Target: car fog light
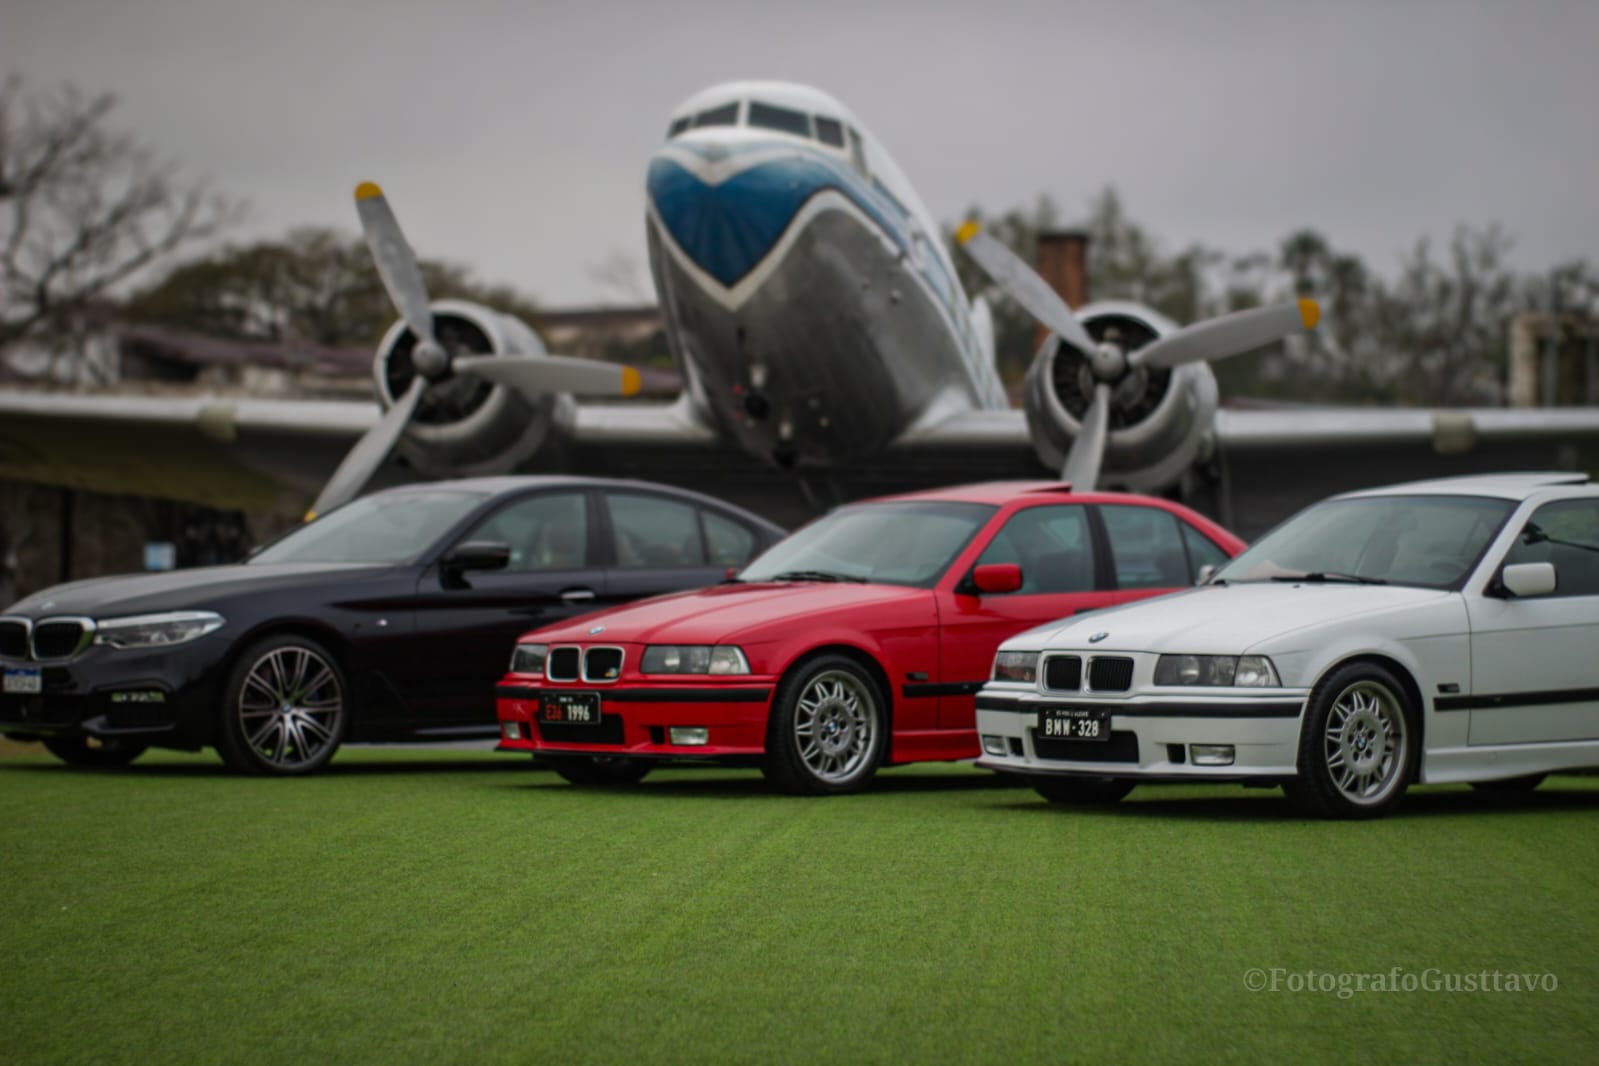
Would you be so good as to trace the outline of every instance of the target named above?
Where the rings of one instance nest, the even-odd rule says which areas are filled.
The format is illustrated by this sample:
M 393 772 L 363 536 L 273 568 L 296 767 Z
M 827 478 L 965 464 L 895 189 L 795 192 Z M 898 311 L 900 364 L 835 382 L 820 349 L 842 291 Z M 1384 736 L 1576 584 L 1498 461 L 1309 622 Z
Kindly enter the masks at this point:
M 1235 750 L 1233 745 L 1208 745 L 1194 744 L 1189 747 L 1192 764 L 1200 766 L 1230 766 L 1234 764 L 1235 758 Z
M 670 727 L 668 731 L 671 744 L 682 746 L 703 746 L 709 744 L 708 727 Z
M 1004 738 L 999 736 L 983 735 L 982 740 L 983 748 L 986 754 L 1002 757 L 1006 755 L 1007 750 Z
M 503 722 L 503 731 L 506 739 L 515 741 L 521 739 L 521 733 L 519 723 L 513 721 Z

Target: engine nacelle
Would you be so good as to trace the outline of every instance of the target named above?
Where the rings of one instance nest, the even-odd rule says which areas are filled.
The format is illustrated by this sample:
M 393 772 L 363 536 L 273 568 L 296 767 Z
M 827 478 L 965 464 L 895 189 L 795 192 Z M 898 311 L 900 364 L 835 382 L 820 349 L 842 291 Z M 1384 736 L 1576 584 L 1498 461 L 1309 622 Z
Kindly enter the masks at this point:
M 508 472 L 533 456 L 553 433 L 569 432 L 575 418 L 575 403 L 569 395 L 553 394 L 530 398 L 509 388 L 467 375 L 449 374 L 429 385 L 397 449 L 418 470 L 430 476 L 470 476 Z M 535 332 L 520 320 L 467 301 L 441 300 L 431 303 L 436 338 L 451 356 L 484 355 L 544 355 L 547 351 Z M 391 407 L 410 387 L 417 373 L 411 358 L 417 340 L 402 320 L 390 327 L 379 346 L 374 365 L 376 389 L 385 408 Z
M 1108 432 L 1100 485 L 1149 492 L 1172 486 L 1201 453 L 1213 425 L 1218 393 L 1214 375 L 1201 361 L 1167 369 L 1132 368 L 1113 388 Z M 1060 471 L 1094 395 L 1096 379 L 1085 355 L 1052 334 L 1044 342 L 1025 378 L 1024 405 L 1031 438 L 1040 460 L 1052 470 Z M 1080 309 L 1076 314 L 1094 340 L 1115 340 L 1128 354 L 1177 328 L 1169 319 L 1147 307 L 1130 302 L 1098 302 Z

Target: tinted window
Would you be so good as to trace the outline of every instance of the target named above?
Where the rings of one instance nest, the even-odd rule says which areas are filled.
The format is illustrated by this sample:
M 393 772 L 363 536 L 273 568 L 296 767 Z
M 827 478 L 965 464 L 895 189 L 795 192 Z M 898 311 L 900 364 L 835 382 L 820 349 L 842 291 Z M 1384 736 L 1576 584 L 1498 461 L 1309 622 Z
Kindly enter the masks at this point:
M 1506 564 L 1549 562 L 1555 566 L 1557 578 L 1555 596 L 1576 596 L 1599 595 L 1599 500 L 1570 500 L 1546 504 L 1536 510 L 1505 560 Z
M 905 501 L 854 505 L 831 512 L 768 550 L 739 575 L 742 581 L 770 581 L 786 573 L 813 572 L 888 584 L 930 587 L 941 577 L 949 565 L 996 509 L 982 504 L 935 501 Z
M 588 533 L 585 495 L 579 491 L 541 494 L 523 499 L 502 508 L 472 530 L 463 540 L 503 542 L 512 549 L 506 571 L 529 572 L 573 569 L 588 566 L 587 553 Z
M 738 103 L 734 102 L 700 112 L 694 119 L 694 127 L 733 125 L 737 124 Z
M 688 129 L 691 121 L 690 117 L 685 116 L 674 120 L 669 127 L 668 138 L 674 137 Z
M 742 566 L 752 558 L 757 546 L 757 537 L 748 527 L 709 511 L 702 511 L 705 535 L 711 564 L 717 566 Z
M 617 566 L 625 567 L 671 568 L 676 567 L 704 567 L 706 563 L 697 511 L 693 506 L 668 498 L 642 494 L 608 493 Z
M 1331 500 L 1302 511 L 1254 544 L 1218 575 L 1230 582 L 1292 577 L 1314 572 L 1362 577 L 1391 583 L 1453 589 L 1463 581 L 1502 526 L 1513 506 L 1508 500 L 1465 496 L 1375 496 Z
M 458 492 L 409 492 L 370 496 L 353 501 L 286 535 L 251 558 L 250 564 L 306 562 L 391 563 L 412 559 L 425 551 L 452 526 L 485 500 L 481 495 Z
M 1197 582 L 1200 568 L 1208 565 L 1220 568 L 1229 560 L 1229 555 L 1206 536 L 1187 523 L 1180 523 L 1184 542 L 1188 550 L 1189 563 L 1192 569 L 1190 576 L 1192 582 Z
M 816 138 L 826 144 L 841 148 L 846 145 L 842 124 L 836 120 L 816 115 L 814 119 Z
M 769 128 L 804 136 L 810 135 L 809 116 L 801 112 L 758 102 L 751 102 L 747 124 L 753 127 Z
M 1085 510 L 1079 505 L 1033 507 L 1019 512 L 1008 520 L 978 560 L 978 565 L 997 563 L 1016 563 L 1022 568 L 1023 584 L 1016 594 L 1073 592 L 1091 590 L 1095 587 L 1093 550 Z
M 1171 513 L 1157 508 L 1114 505 L 1103 505 L 1101 509 L 1110 543 L 1118 588 L 1127 589 L 1182 587 L 1192 583 L 1188 561 L 1177 519 Z

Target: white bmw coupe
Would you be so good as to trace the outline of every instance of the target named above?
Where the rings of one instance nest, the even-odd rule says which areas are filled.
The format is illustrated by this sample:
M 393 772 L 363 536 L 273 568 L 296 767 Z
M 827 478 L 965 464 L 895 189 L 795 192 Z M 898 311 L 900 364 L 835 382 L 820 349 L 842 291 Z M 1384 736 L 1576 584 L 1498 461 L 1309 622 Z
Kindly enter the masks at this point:
M 1500 790 L 1534 789 L 1548 772 L 1599 766 L 1599 487 L 1580 474 L 1489 475 L 1415 483 L 1339 496 L 1299 512 L 1192 591 L 1061 620 L 1003 642 L 976 705 L 983 767 L 1026 776 L 1041 795 L 1063 804 L 1114 803 L 1141 781 L 1241 780 L 1280 784 L 1305 810 L 1325 816 L 1370 817 L 1392 810 L 1412 782 L 1464 782 Z

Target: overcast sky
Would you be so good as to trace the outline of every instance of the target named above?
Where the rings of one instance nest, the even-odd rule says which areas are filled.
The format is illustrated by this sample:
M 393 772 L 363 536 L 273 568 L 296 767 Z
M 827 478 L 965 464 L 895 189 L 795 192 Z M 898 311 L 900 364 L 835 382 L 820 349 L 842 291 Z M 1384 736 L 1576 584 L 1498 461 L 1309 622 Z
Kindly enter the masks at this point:
M 356 227 L 350 191 L 363 178 L 381 182 L 418 252 L 470 265 L 486 280 L 510 282 L 551 306 L 620 297 L 593 279 L 593 268 L 620 251 L 644 267 L 643 170 L 677 101 L 714 81 L 751 77 L 802 80 L 837 95 L 885 143 L 939 220 L 953 220 L 972 202 L 997 211 L 1049 194 L 1073 217 L 1104 184 L 1118 186 L 1129 212 L 1172 248 L 1196 240 L 1234 252 L 1271 248 L 1289 229 L 1312 225 L 1386 273 L 1417 236 L 1445 239 L 1456 222 L 1501 222 L 1517 240 L 1515 262 L 1528 270 L 1580 255 L 1599 260 L 1599 4 L 1592 0 L 1335 0 L 1313 3 L 1219 0 L 834 2 L 725 3 L 714 0 L 536 2 L 369 0 L 0 0 L 0 68 L 42 87 L 63 81 L 120 95 L 115 124 L 251 205 L 251 221 L 238 237 L 271 236 L 304 222 Z

